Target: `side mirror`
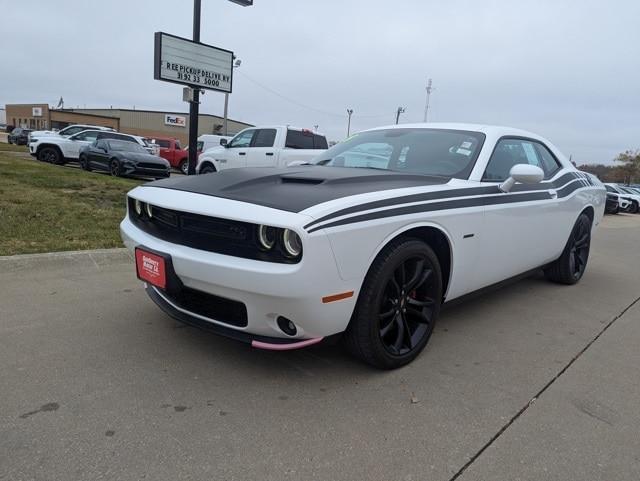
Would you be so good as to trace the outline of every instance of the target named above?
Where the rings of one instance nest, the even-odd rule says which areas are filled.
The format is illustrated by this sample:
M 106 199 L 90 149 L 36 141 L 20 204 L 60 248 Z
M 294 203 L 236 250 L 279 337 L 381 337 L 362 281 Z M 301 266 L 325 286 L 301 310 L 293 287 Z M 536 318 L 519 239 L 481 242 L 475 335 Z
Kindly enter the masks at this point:
M 228 146 L 228 140 L 224 138 L 223 138 L 221 139 L 220 140 L 220 145 L 226 147 Z
M 540 167 L 528 164 L 515 164 L 510 171 L 510 177 L 501 184 L 499 185 L 499 189 L 503 192 L 509 192 L 517 182 L 525 184 L 533 184 L 541 182 L 544 177 L 544 172 Z

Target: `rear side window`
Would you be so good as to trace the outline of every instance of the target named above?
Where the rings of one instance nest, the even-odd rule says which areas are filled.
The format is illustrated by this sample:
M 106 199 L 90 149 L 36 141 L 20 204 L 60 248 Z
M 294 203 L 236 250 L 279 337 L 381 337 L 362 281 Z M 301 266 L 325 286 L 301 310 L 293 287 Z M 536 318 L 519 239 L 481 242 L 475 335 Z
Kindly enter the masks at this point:
M 304 131 L 292 130 L 288 130 L 286 140 L 285 147 L 295 149 L 314 149 L 314 142 L 313 138 L 314 136 L 312 132 Z
M 133 137 L 126 135 L 116 133 L 108 132 L 101 132 L 98 136 L 99 139 L 113 139 L 120 140 L 137 143 L 137 142 Z
M 276 133 L 276 129 L 258 129 L 253 139 L 252 147 L 273 147 L 275 141 Z
M 314 137 L 314 148 L 317 149 L 328 149 L 328 145 L 327 141 L 325 137 L 320 135 L 314 134 L 313 139 Z
M 175 149 L 179 150 L 182 149 L 179 139 L 178 141 L 176 138 L 175 143 Z
M 162 148 L 170 148 L 170 142 L 169 140 L 159 139 L 155 139 L 155 143 Z

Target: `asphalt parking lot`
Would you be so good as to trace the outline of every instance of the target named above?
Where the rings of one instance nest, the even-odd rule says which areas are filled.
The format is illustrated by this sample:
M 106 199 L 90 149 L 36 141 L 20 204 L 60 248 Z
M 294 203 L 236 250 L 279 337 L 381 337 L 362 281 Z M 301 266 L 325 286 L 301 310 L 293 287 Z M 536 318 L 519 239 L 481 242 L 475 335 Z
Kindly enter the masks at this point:
M 337 345 L 322 345 L 295 352 L 277 353 L 260 351 L 181 325 L 164 315 L 146 297 L 124 250 L 0 258 L 0 480 L 92 480 L 96 479 L 293 480 L 635 480 L 640 479 L 640 300 L 640 216 L 607 216 L 594 237 L 589 267 L 579 286 L 554 286 L 537 275 L 444 310 L 428 349 L 411 365 L 393 372 L 378 372 L 346 356 Z

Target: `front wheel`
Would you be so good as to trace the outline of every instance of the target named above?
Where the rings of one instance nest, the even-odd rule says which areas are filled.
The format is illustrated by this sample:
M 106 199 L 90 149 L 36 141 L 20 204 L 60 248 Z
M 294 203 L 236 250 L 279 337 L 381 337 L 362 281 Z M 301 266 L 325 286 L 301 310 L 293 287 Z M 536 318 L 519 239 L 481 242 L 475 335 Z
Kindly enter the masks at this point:
M 116 159 L 112 159 L 110 163 L 110 174 L 115 177 L 117 177 L 121 176 L 121 172 L 120 165 L 119 161 Z
M 590 250 L 592 220 L 586 214 L 582 213 L 578 218 L 576 222 L 561 256 L 555 261 L 544 269 L 545 277 L 554 282 L 570 285 L 577 283 L 581 278 L 585 272 Z
M 85 155 L 81 155 L 79 159 L 79 161 L 81 169 L 85 170 L 86 171 L 91 171 L 87 157 Z
M 61 154 L 57 149 L 50 147 L 45 147 L 39 151 L 37 156 L 38 160 L 49 163 L 56 164 L 62 164 L 63 160 Z
M 640 208 L 638 202 L 634 201 L 633 201 L 629 209 L 629 212 L 633 214 L 637 214 L 639 212 Z
M 412 361 L 425 347 L 431 335 L 440 310 L 442 295 L 442 283 L 441 270 L 437 256 L 429 246 L 420 240 L 409 238 L 393 241 L 379 254 L 369 270 L 362 287 L 355 310 L 344 337 L 347 348 L 353 354 L 372 366 L 383 369 L 392 369 L 400 367 Z
M 212 173 L 216 172 L 216 171 L 215 167 L 210 164 L 206 163 L 202 168 L 201 167 L 200 174 L 205 174 Z

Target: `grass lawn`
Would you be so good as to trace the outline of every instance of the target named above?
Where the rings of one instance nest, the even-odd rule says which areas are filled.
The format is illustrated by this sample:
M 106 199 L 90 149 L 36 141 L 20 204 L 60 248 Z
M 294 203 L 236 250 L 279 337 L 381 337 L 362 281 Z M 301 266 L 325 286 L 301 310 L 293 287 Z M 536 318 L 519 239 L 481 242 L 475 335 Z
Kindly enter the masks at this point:
M 0 143 L 0 256 L 17 254 L 116 247 L 122 246 L 119 234 L 119 223 L 125 215 L 125 193 L 143 181 L 111 177 L 104 174 L 86 172 L 79 169 L 52 165 L 39 162 L 26 154 L 26 147 Z

